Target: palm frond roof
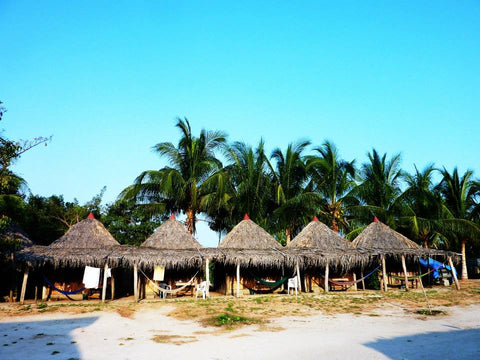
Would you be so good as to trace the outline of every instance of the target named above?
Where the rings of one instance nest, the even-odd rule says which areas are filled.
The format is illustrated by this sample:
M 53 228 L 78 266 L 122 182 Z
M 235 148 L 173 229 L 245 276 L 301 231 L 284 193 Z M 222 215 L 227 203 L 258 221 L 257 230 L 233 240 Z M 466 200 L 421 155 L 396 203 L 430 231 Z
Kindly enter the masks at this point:
M 288 246 L 292 248 L 311 248 L 328 251 L 339 249 L 353 249 L 354 247 L 351 242 L 342 237 L 332 230 L 316 218 L 308 224 L 292 241 Z
M 187 230 L 186 227 L 172 216 L 172 217 L 159 226 L 154 233 L 141 244 L 142 247 L 148 247 L 160 249 L 198 249 L 203 247 Z
M 228 249 L 281 249 L 282 247 L 268 232 L 251 220 L 245 214 L 245 218 L 239 223 L 227 234 L 218 247 Z
M 93 216 L 91 213 L 87 218 L 74 225 L 61 237 L 49 245 L 49 248 L 56 248 L 60 249 L 65 248 L 102 248 L 120 245 L 109 232 L 100 221 L 96 220 Z
M 354 246 L 358 248 L 375 249 L 387 250 L 398 249 L 418 249 L 419 245 L 414 242 L 403 235 L 395 231 L 383 223 L 375 219 L 372 223 L 365 228 L 355 239 L 353 242 Z

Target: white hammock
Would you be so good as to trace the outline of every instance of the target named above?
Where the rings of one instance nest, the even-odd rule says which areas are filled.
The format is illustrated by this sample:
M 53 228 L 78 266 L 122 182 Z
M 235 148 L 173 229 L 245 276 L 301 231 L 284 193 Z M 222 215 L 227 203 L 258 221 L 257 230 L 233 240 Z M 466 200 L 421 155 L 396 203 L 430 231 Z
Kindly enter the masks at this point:
M 172 290 L 165 289 L 159 286 L 152 280 L 140 269 L 138 269 L 148 281 L 150 286 L 154 287 L 154 289 L 166 294 L 175 294 L 180 291 L 184 290 L 184 289 L 192 284 L 200 270 L 196 272 L 194 276 L 186 283 L 180 287 Z

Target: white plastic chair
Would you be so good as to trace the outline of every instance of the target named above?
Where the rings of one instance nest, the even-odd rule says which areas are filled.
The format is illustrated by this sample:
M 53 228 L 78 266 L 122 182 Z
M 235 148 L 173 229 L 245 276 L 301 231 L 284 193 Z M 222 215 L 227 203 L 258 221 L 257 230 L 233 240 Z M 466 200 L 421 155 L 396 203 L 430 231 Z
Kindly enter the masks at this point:
M 295 295 L 299 294 L 298 293 L 298 279 L 297 277 L 293 277 L 288 279 L 288 294 L 290 294 L 290 289 L 294 289 L 295 289 Z M 293 294 L 293 290 L 292 290 L 292 294 Z
M 208 288 L 207 281 L 204 281 L 197 285 L 196 284 L 195 298 L 197 299 L 199 293 L 203 294 L 202 295 L 202 298 L 205 299 L 207 295 Z
M 160 287 L 163 289 L 168 290 L 172 290 L 172 287 L 169 285 L 165 283 L 160 283 L 159 286 Z M 164 292 L 161 292 L 161 295 L 164 300 L 167 297 L 168 293 Z

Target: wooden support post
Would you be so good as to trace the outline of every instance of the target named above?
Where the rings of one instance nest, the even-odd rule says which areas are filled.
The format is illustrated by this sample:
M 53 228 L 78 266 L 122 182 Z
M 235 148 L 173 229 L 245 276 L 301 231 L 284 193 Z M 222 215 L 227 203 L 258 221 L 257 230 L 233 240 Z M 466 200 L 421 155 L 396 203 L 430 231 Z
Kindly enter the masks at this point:
M 34 298 L 35 302 L 37 302 L 38 296 L 38 285 L 35 285 Z
M 10 302 L 13 302 L 14 287 L 16 283 L 16 271 L 14 263 L 14 254 L 12 253 L 10 254 L 11 266 L 12 276 L 10 280 L 10 284 L 9 299 Z
M 404 273 L 405 286 L 405 290 L 408 291 L 408 276 L 407 272 L 405 256 L 403 255 L 401 255 L 401 260 Z
M 26 290 L 28 278 L 29 273 L 29 269 L 30 268 L 26 267 L 24 273 L 22 285 L 21 292 L 20 300 L 20 304 L 24 304 Z
M 240 297 L 240 264 L 238 261 L 236 271 L 236 297 Z
M 452 260 L 450 256 L 448 256 L 448 261 L 449 265 L 451 268 L 452 274 L 456 287 L 457 290 L 460 290 L 460 286 L 453 264 Z
M 353 274 L 353 279 L 355 283 L 354 282 L 353 289 L 356 291 L 358 291 L 357 283 L 356 280 L 357 282 L 357 277 L 355 271 Z
M 111 271 L 111 300 L 114 300 L 115 296 L 115 281 L 113 271 Z
M 102 296 L 102 303 L 104 303 L 106 298 L 107 279 L 107 274 L 108 264 L 109 263 L 105 262 L 103 276 Z
M 325 292 L 329 292 L 329 283 L 328 285 L 329 279 L 329 263 L 327 259 L 325 270 L 324 283 L 324 290 Z
M 137 265 L 138 264 L 134 263 L 133 268 L 133 277 L 134 297 L 135 302 L 138 302 L 138 270 Z
M 296 268 L 297 282 L 298 290 L 301 291 L 301 281 L 300 272 L 299 263 L 297 259 Z
M 209 293 L 210 283 L 210 273 L 209 264 L 209 260 L 210 259 L 206 258 L 205 263 L 205 268 L 206 286 L 206 296 L 209 297 L 210 297 Z
M 388 290 L 387 283 L 387 279 L 386 264 L 385 255 L 381 255 L 382 267 L 383 286 L 383 291 L 387 291 Z
M 48 296 L 48 288 L 46 286 L 42 286 L 42 301 L 46 301 Z
M 366 290 L 364 276 L 363 268 L 361 271 L 361 275 L 360 273 L 361 276 L 362 290 Z

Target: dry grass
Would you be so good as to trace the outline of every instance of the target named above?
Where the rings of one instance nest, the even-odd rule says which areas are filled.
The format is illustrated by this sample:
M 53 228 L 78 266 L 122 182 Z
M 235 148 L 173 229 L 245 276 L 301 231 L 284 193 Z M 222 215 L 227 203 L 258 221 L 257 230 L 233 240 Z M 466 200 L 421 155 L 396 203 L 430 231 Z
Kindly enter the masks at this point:
M 179 346 L 184 344 L 193 342 L 197 341 L 197 338 L 193 336 L 168 335 L 156 335 L 151 338 L 151 340 L 157 343 L 178 345 Z
M 339 292 L 324 294 L 307 294 L 296 296 L 280 295 L 246 296 L 241 298 L 225 297 L 214 297 L 210 299 L 197 301 L 187 298 L 172 299 L 156 301 L 143 301 L 137 304 L 132 302 L 120 301 L 107 302 L 106 304 L 91 301 L 81 302 L 44 303 L 20 305 L 4 303 L 0 305 L 0 318 L 40 314 L 44 312 L 87 313 L 97 311 L 116 312 L 122 316 L 132 318 L 136 312 L 146 309 L 157 309 L 174 318 L 181 320 L 194 320 L 211 329 L 215 328 L 214 332 L 228 330 L 251 324 L 257 325 L 261 331 L 276 331 L 268 325 L 270 319 L 286 316 L 311 316 L 319 313 L 330 315 L 345 313 L 360 315 L 383 316 L 375 311 L 385 306 L 396 306 L 410 314 L 418 314 L 419 310 L 427 308 L 422 290 L 417 289 L 406 292 L 402 290 L 392 289 L 385 293 L 377 291 L 359 291 Z M 436 287 L 426 290 L 430 305 L 434 309 L 448 312 L 448 307 L 455 306 L 466 306 L 480 303 L 480 280 L 461 281 L 462 290 L 457 291 L 453 288 Z M 222 324 L 215 322 L 223 314 L 227 314 L 232 320 Z M 236 321 L 237 316 L 240 320 Z

